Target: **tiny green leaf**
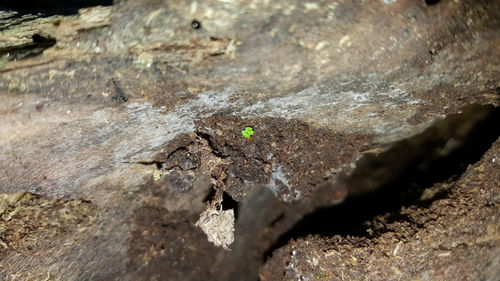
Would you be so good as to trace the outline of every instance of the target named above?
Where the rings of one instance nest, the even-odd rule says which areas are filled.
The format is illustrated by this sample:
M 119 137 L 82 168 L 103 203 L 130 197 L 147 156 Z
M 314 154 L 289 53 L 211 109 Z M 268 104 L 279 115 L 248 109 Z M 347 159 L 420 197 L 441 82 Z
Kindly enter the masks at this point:
M 250 127 L 246 127 L 245 130 L 242 131 L 242 136 L 246 138 L 247 139 L 251 137 L 254 133 L 253 129 Z

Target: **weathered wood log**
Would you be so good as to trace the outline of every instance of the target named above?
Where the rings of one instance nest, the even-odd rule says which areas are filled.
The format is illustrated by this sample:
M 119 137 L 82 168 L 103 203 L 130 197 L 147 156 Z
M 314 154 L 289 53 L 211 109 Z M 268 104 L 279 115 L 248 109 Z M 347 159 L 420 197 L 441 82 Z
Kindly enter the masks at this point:
M 470 138 L 482 140 L 479 157 L 498 136 L 498 129 L 491 123 L 498 118 L 500 45 L 498 1 L 246 1 L 118 1 L 110 6 L 87 7 L 68 13 L 47 12 L 38 15 L 15 6 L 0 11 L 0 280 L 215 280 L 255 280 L 267 254 L 284 246 L 262 271 L 262 280 L 272 280 L 285 269 L 287 278 L 342 280 L 336 275 L 319 274 L 317 265 L 337 266 L 320 257 L 298 271 L 283 263 L 291 247 L 287 239 L 313 233 L 318 221 L 307 215 L 345 200 L 351 196 L 374 196 L 389 183 L 399 183 L 411 168 L 419 171 L 451 154 L 467 164 L 474 163 L 460 157 Z M 450 258 L 449 271 L 462 264 L 459 257 L 478 250 L 485 253 L 485 260 L 473 255 L 466 263 L 471 272 L 468 280 L 479 279 L 483 270 L 494 277 L 495 230 L 486 230 L 494 222 L 485 220 L 495 212 L 470 205 L 477 212 L 463 213 L 463 223 L 480 220 L 466 240 L 485 238 Z M 235 241 L 230 252 L 211 244 L 196 223 L 207 204 L 235 210 Z M 429 262 L 405 275 L 394 270 L 394 279 L 413 280 L 439 269 Z M 376 221 L 380 214 L 364 208 L 362 199 L 351 199 L 344 208 L 360 209 L 366 222 Z M 395 194 L 436 190 L 437 181 L 414 188 L 407 181 Z M 396 216 L 403 205 L 420 206 L 417 199 L 397 201 L 389 211 Z M 446 241 L 428 242 L 420 247 L 428 253 Z M 463 276 L 458 270 L 455 275 L 436 275 L 435 279 L 454 280 Z M 248 126 L 255 132 L 250 141 L 240 134 Z M 487 172 L 497 179 L 499 170 L 487 165 Z M 480 188 L 464 179 L 456 184 Z M 396 266 L 396 262 L 388 258 L 385 270 Z M 444 199 L 460 202 L 468 198 L 457 196 Z M 493 184 L 485 184 L 487 194 L 493 194 Z M 479 204 L 492 204 L 490 199 L 481 197 Z M 374 246 L 379 258 L 387 253 Z M 369 274 L 349 278 L 372 279 Z M 434 226 L 436 232 L 445 231 L 445 226 Z M 328 232 L 322 241 L 333 243 Z M 343 229 L 343 235 L 360 234 Z M 358 259 L 344 269 L 355 267 Z M 311 232 L 299 227 L 305 223 Z M 328 248 L 318 246 L 310 252 Z M 292 254 L 295 265 L 299 256 Z M 484 211 L 489 215 L 473 216 Z

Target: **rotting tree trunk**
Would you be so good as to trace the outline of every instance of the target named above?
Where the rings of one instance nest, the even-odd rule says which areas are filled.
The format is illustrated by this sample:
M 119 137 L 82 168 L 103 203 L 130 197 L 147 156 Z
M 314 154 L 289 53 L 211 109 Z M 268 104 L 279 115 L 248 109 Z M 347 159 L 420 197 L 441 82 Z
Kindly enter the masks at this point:
M 111 6 L 83 7 L 74 14 L 76 4 L 61 14 L 47 6 L 40 15 L 11 6 L 0 13 L 0 208 L 0 279 L 12 280 L 255 280 L 266 256 L 277 250 L 260 273 L 261 280 L 299 280 L 386 279 L 385 273 L 398 280 L 432 279 L 443 280 L 493 278 L 498 264 L 498 200 L 494 196 L 499 174 L 498 164 L 498 144 L 475 165 L 486 171 L 468 171 L 454 184 L 464 169 L 441 169 L 454 163 L 467 165 L 476 162 L 499 135 L 498 121 L 500 46 L 498 1 L 309 1 L 150 1 L 117 1 Z M 216 200 L 222 195 L 222 207 L 236 210 L 235 241 L 231 252 L 213 246 L 195 224 L 207 201 Z M 449 215 L 429 205 L 449 204 L 453 219 L 477 224 L 441 241 L 435 234 L 452 228 L 446 221 L 435 226 L 433 222 Z M 449 258 L 448 263 L 412 263 L 401 266 L 397 259 L 403 248 L 407 261 L 423 256 Z M 240 135 L 247 125 L 256 131 L 250 142 Z M 378 272 L 369 270 L 374 258 L 384 263 Z M 479 193 L 474 206 L 461 204 Z M 341 203 L 350 194 L 344 204 L 327 210 L 319 209 Z M 335 250 L 348 259 L 334 260 Z M 484 193 L 453 192 L 464 188 Z M 448 175 L 447 189 L 439 187 Z M 493 181 L 481 181 L 486 172 Z M 457 266 L 470 270 L 465 275 Z M 447 244 L 451 238 L 461 242 Z

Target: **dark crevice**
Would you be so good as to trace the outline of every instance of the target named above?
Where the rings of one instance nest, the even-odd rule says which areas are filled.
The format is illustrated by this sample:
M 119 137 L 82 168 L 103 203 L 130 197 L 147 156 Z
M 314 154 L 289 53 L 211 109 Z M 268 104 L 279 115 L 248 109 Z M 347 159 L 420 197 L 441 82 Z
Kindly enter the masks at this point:
M 224 191 L 223 193 L 222 208 L 224 210 L 228 210 L 233 209 L 236 221 L 238 219 L 239 211 L 239 203 L 231 197 L 228 193 Z
M 425 0 L 425 3 L 428 5 L 432 5 L 436 4 L 440 2 L 440 0 Z
M 222 206 L 222 210 L 228 210 L 233 209 L 236 221 L 238 219 L 239 211 L 239 203 L 235 200 L 225 191 L 223 192 L 222 193 L 222 201 L 220 205 L 221 208 Z M 211 188 L 210 191 L 204 199 L 203 202 L 207 203 L 205 204 L 209 204 L 214 200 L 216 200 L 216 198 L 218 190 L 214 188 Z
M 203 202 L 208 203 L 212 201 L 215 197 L 217 190 L 215 188 L 211 188 L 209 192 L 204 199 Z
M 343 236 L 374 237 L 384 232 L 367 233 L 367 228 L 364 223 L 387 213 L 389 219 L 413 222 L 397 212 L 403 207 L 410 206 L 428 207 L 435 200 L 447 197 L 449 190 L 444 189 L 430 199 L 420 200 L 423 190 L 437 183 L 451 183 L 463 174 L 469 165 L 478 161 L 500 135 L 500 108 L 487 105 L 471 105 L 463 109 L 463 113 L 449 115 L 443 120 L 439 121 L 422 133 L 409 139 L 394 144 L 391 149 L 378 155 L 370 155 L 358 162 L 357 168 L 350 177 L 344 180 L 342 184 L 347 184 L 351 195 L 341 205 L 329 206 L 320 208 L 302 218 L 295 226 L 281 236 L 275 244 L 267 250 L 264 257 L 269 257 L 273 251 L 287 244 L 291 239 L 295 239 L 312 234 L 327 236 L 339 235 Z M 419 228 L 423 225 L 414 225 Z
M 54 45 L 56 42 L 56 40 L 52 38 L 44 36 L 40 34 L 33 34 L 32 37 L 33 43 L 37 44 L 41 46 L 47 45 L 50 46 Z
M 129 164 L 138 164 L 148 166 L 155 165 L 155 166 L 158 170 L 162 169 L 165 162 L 163 161 L 144 161 L 130 162 L 126 161 L 128 162 L 124 162 L 122 163 Z
M 269 227 L 273 227 L 274 226 L 285 218 L 285 214 L 284 213 L 280 213 L 282 214 L 279 214 L 277 218 L 276 218 L 272 221 L 269 223 Z
M 0 57 L 3 57 L 10 61 L 24 59 L 34 57 L 40 55 L 44 50 L 49 48 L 53 46 L 57 43 L 57 40 L 46 34 L 35 34 L 31 36 L 32 42 L 21 46 L 17 46 L 10 48 L 4 48 L 0 49 Z
M 165 161 L 139 161 L 135 162 L 124 162 L 122 163 L 131 164 L 137 164 L 149 166 L 151 165 L 155 165 L 156 169 L 161 170 L 168 171 L 177 169 L 179 171 L 184 171 L 195 170 L 198 168 L 196 167 L 186 168 L 176 164 L 170 165 L 167 166 Z
M 16 13 L 15 17 L 21 17 L 25 15 L 38 15 L 44 17 L 59 15 L 67 16 L 68 15 L 74 15 L 78 14 L 78 10 L 84 8 L 96 6 L 109 6 L 113 4 L 113 0 L 3 0 L 0 4 L 0 10 L 8 10 L 15 11 Z
M 199 137 L 207 141 L 208 146 L 211 148 L 213 154 L 218 157 L 221 158 L 226 158 L 230 156 L 226 155 L 225 155 L 218 150 L 216 146 L 213 142 L 212 137 L 211 135 L 200 131 L 195 131 L 195 134 Z
M 168 171 L 177 169 L 178 171 L 182 171 L 193 170 L 195 169 L 185 169 L 178 165 L 172 165 L 167 168 L 168 167 L 160 167 L 159 169 L 165 170 Z
M 154 164 L 158 170 L 162 169 L 164 162 L 160 161 L 154 161 L 150 164 Z

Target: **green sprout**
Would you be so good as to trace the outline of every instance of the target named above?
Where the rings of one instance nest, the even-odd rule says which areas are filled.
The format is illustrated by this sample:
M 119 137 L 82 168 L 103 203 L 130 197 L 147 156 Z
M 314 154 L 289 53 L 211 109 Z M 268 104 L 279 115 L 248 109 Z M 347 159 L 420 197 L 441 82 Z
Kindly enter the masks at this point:
M 251 139 L 251 138 L 254 133 L 253 129 L 250 127 L 246 127 L 245 130 L 242 131 L 242 136 L 248 140 Z

